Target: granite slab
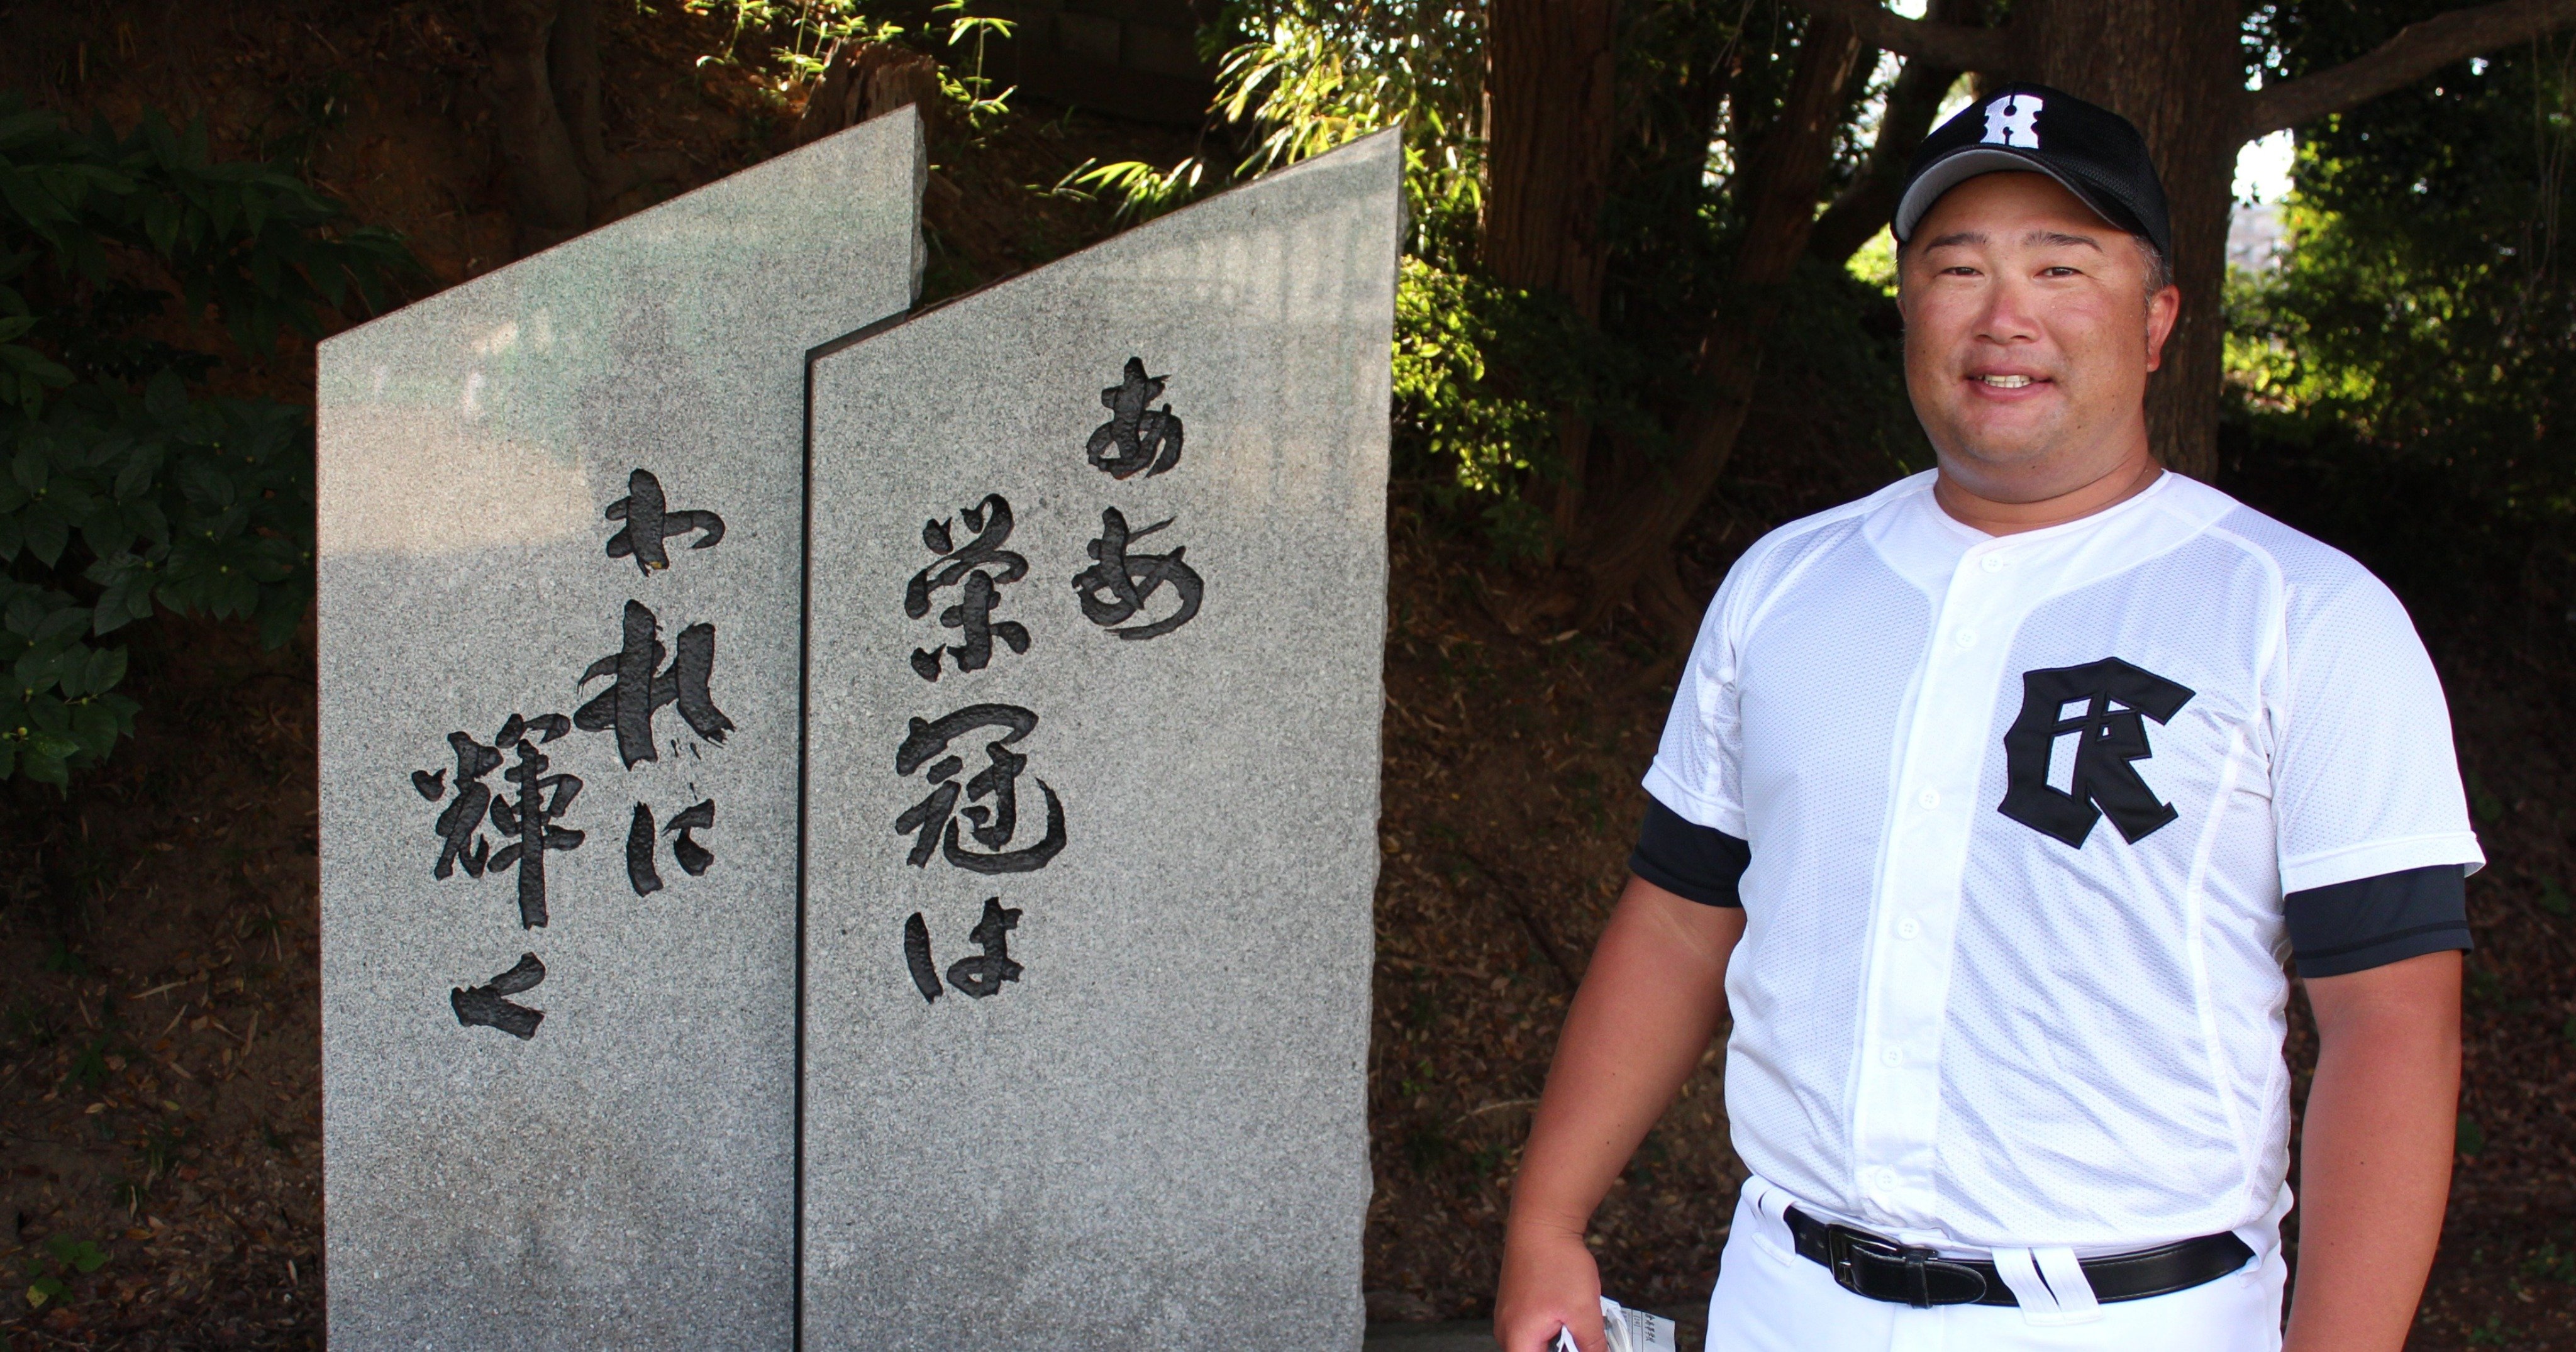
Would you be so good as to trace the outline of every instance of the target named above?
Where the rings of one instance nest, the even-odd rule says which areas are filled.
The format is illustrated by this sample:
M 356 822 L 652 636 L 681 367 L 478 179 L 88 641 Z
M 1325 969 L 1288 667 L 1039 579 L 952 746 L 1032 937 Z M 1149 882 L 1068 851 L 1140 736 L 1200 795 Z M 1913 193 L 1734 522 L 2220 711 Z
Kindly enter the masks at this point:
M 335 1349 L 785 1349 L 793 1343 L 798 764 L 805 353 L 816 344 L 909 306 L 919 269 L 924 146 L 909 108 L 787 154 L 468 282 L 328 341 L 319 350 L 319 635 L 324 1112 L 329 1334 Z
M 1363 1336 L 1360 1237 L 1371 1186 L 1365 1116 L 1385 589 L 1389 351 L 1402 210 L 1400 139 L 1386 133 L 1213 198 L 1041 269 L 818 354 L 813 363 L 802 1344 L 808 1349 L 1358 1349 Z

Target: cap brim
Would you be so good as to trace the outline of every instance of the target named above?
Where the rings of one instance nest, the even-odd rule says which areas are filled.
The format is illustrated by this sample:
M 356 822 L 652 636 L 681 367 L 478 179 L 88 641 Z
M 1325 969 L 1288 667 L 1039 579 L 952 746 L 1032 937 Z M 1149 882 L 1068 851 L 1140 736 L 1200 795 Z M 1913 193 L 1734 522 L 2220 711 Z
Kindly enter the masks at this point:
M 1892 235 L 1899 244 L 1909 240 L 1920 220 L 1943 194 L 1970 178 L 1994 172 L 2039 172 L 2057 182 L 2114 227 L 2131 233 L 2146 233 L 2134 224 L 2124 224 L 2129 213 L 2101 200 L 2101 196 L 2042 161 L 2009 148 L 1987 145 L 1962 147 L 1926 168 L 1908 185 L 1893 214 Z

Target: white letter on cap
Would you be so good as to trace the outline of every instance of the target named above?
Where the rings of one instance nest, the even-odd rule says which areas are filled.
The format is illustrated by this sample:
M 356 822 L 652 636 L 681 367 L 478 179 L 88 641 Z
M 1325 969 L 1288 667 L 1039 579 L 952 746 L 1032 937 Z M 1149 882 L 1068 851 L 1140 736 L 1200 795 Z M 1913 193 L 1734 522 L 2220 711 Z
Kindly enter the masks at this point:
M 2040 144 L 2035 125 L 2036 118 L 2043 106 L 2043 100 L 2036 96 L 2025 94 L 2011 94 L 1994 100 L 1985 108 L 1986 130 L 1981 144 L 2001 144 L 2019 148 L 2039 148 Z

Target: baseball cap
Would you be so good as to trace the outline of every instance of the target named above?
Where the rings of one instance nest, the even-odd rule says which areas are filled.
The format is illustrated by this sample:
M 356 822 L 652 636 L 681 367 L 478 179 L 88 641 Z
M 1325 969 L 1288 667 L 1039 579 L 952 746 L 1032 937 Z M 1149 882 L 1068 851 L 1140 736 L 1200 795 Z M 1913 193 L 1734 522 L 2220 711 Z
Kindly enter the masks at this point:
M 1901 246 L 1942 194 L 1971 177 L 1999 171 L 2035 171 L 2048 174 L 2116 227 L 2144 237 L 2170 259 L 2170 224 L 2166 200 L 2142 135 L 2132 123 L 2114 112 L 2042 84 L 2018 82 L 2000 86 L 1928 135 L 1914 157 L 1894 210 L 1891 233 Z

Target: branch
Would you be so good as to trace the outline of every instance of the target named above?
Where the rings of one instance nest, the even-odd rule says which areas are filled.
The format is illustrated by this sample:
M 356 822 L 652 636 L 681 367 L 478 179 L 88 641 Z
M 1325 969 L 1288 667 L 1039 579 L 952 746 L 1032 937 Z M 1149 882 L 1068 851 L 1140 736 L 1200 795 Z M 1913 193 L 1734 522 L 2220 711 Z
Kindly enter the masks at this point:
M 1877 0 L 1803 0 L 1804 7 L 1816 17 L 1838 19 L 1851 25 L 1866 44 L 1892 51 L 1911 60 L 1924 60 L 1955 70 L 1986 70 L 2005 63 L 2010 55 L 2010 40 L 2003 30 L 1904 18 L 1884 8 Z
M 2239 136 L 2246 141 L 2351 107 L 2411 83 L 2449 63 L 2538 35 L 2576 21 L 2576 0 L 2500 0 L 2494 3 L 2454 11 L 2410 25 L 2368 54 L 2331 69 L 2257 91 L 2245 97 Z
M 1876 141 L 1858 177 L 1815 222 L 1808 248 L 1813 256 L 1839 267 L 1887 223 L 1912 154 L 1930 131 L 1943 98 L 1961 72 L 1921 58 L 1908 59 L 1886 97 Z M 1985 0 L 1932 0 L 1926 17 L 1935 22 L 1981 27 Z

